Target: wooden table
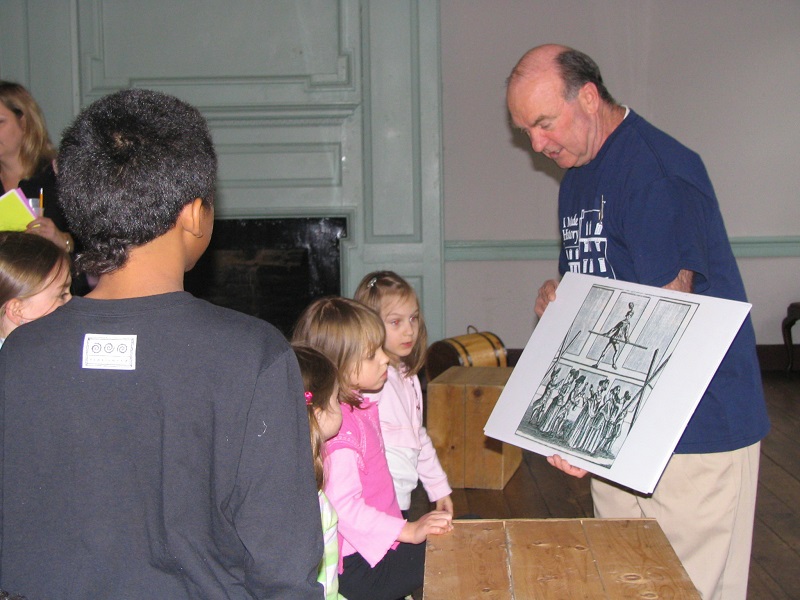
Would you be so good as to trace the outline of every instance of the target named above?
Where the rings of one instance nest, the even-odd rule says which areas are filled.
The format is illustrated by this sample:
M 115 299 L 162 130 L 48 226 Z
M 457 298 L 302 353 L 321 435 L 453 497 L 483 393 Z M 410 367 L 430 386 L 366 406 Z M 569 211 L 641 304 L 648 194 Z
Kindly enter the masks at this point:
M 699 595 L 657 522 L 652 519 L 619 520 L 615 519 L 521 519 L 517 520 L 470 520 L 454 521 L 454 530 L 449 534 L 430 537 L 427 542 L 424 590 L 424 600 L 465 600 L 472 599 L 513 600 L 586 598 L 593 599 L 650 598 L 700 599 Z

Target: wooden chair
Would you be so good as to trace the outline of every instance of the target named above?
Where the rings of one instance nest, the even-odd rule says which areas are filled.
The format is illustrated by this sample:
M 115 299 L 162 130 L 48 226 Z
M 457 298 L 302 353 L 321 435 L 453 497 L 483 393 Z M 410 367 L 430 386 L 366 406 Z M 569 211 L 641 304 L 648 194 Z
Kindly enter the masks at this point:
M 791 330 L 794 325 L 800 318 L 800 301 L 789 305 L 787 311 L 787 315 L 782 322 L 782 331 L 784 342 L 788 356 L 788 363 L 787 370 L 792 372 L 793 366 L 793 350 L 794 350 Z

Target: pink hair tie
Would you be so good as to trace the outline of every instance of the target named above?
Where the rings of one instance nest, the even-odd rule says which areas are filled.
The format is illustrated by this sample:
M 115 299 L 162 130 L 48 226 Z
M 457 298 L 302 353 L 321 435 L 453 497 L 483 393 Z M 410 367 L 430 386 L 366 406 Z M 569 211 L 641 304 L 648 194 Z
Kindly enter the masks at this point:
M 304 395 L 306 400 L 306 405 L 311 405 L 312 403 L 313 396 L 312 392 L 308 391 L 306 391 Z

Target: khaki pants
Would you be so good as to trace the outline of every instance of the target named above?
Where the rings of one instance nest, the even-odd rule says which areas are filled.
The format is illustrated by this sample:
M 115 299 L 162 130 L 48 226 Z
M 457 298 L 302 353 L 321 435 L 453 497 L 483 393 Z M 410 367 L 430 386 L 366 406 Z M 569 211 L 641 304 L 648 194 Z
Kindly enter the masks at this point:
M 594 477 L 591 484 L 595 516 L 599 518 L 656 518 L 691 578 L 705 600 L 742 600 L 746 598 L 760 454 L 760 442 L 746 448 L 728 452 L 705 454 L 673 454 L 652 496 L 642 496 Z

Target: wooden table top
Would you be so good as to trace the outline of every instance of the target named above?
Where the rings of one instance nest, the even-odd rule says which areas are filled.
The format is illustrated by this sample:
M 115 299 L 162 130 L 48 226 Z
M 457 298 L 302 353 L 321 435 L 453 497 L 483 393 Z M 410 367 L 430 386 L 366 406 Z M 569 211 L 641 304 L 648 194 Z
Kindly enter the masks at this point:
M 424 593 L 424 600 L 469 599 L 515 600 L 584 598 L 599 599 L 642 598 L 669 598 L 700 599 L 699 595 L 657 522 L 652 519 L 521 519 L 517 520 L 454 520 L 454 529 L 450 534 L 429 537 L 427 542 Z

